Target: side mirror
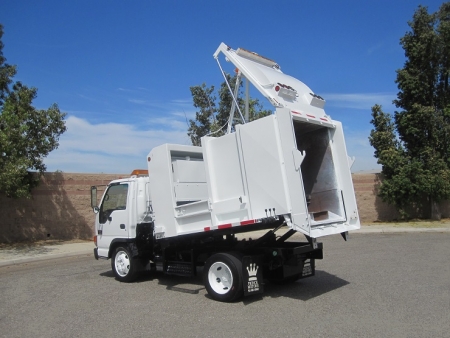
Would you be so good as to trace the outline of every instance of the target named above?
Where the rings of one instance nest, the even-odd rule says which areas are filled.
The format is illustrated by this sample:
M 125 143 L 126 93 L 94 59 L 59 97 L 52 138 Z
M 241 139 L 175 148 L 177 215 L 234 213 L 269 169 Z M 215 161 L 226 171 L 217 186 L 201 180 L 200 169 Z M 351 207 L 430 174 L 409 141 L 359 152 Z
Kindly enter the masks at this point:
M 99 209 L 97 205 L 97 187 L 95 186 L 91 186 L 91 206 L 93 209 L 94 213 L 98 213 Z

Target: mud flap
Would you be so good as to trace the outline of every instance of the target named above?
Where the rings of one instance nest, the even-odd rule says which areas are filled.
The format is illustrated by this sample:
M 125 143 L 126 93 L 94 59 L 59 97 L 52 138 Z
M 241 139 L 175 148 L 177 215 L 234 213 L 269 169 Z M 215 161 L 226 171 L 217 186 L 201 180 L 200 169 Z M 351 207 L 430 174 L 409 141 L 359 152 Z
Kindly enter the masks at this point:
M 262 260 L 260 256 L 244 256 L 242 260 L 242 277 L 243 282 L 244 296 L 255 294 L 263 293 L 263 271 Z
M 314 276 L 315 274 L 315 260 L 310 258 L 310 259 L 305 260 L 302 270 L 302 274 L 300 278 L 304 278 Z

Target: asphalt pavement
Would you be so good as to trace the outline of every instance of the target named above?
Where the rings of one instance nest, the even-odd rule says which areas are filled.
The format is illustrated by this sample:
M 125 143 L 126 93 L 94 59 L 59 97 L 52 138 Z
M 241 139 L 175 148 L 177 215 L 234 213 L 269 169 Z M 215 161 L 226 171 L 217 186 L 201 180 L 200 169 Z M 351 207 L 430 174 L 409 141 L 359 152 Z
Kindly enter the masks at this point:
M 86 241 L 78 240 L 66 241 L 51 240 L 32 243 L 0 244 L 0 267 L 20 264 L 66 257 L 86 255 L 93 254 L 94 245 L 93 241 Z M 380 233 L 435 232 L 439 233 L 446 232 L 450 232 L 450 220 L 438 222 L 422 222 L 400 223 L 377 223 L 366 225 L 362 225 L 360 230 L 351 231 L 349 235 L 355 234 Z M 268 230 L 258 231 L 239 235 L 241 236 L 257 238 Z
M 450 254 L 450 232 L 426 232 L 353 234 L 347 243 L 339 236 L 326 236 L 320 239 L 324 246 L 324 259 L 316 261 L 316 276 L 284 285 L 264 283 L 264 293 L 247 297 L 232 303 L 214 302 L 208 295 L 203 282 L 203 269 L 199 266 L 197 275 L 192 277 L 169 276 L 157 271 L 142 273 L 134 283 L 121 283 L 116 280 L 108 261 L 96 261 L 91 253 L 85 255 L 10 266 L 0 267 L 0 338 L 114 337 L 119 331 L 126 334 L 127 338 L 160 337 L 206 338 L 211 337 L 331 337 L 335 338 L 362 337 L 389 337 L 400 338 L 449 337 L 450 271 L 448 261 Z

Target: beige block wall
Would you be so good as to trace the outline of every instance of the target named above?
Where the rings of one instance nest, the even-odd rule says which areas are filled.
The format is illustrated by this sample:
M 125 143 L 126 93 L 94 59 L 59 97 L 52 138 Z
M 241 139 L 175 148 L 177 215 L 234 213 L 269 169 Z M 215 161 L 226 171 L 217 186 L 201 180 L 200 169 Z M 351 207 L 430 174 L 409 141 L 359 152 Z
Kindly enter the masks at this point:
M 378 188 L 381 182 L 381 174 L 354 174 L 352 175 L 356 198 L 361 221 L 364 224 L 376 222 L 386 222 L 399 220 L 400 216 L 394 207 L 383 202 L 379 196 L 378 198 Z M 450 201 L 444 201 L 440 203 L 441 217 L 443 218 L 450 218 Z M 415 214 L 414 209 L 411 212 L 412 217 L 420 218 L 422 216 Z
M 391 221 L 399 218 L 399 215 L 395 208 L 383 202 L 380 197 L 377 196 L 378 192 L 378 187 L 380 183 L 380 174 L 353 174 L 352 176 L 357 204 L 361 222 L 364 223 L 369 223 L 379 221 Z
M 33 191 L 31 199 L 11 199 L 0 194 L 0 243 L 5 243 L 51 239 L 67 240 L 72 239 L 92 239 L 93 233 L 94 215 L 90 206 L 90 188 L 93 184 L 97 186 L 105 185 L 111 180 L 128 176 L 124 174 L 86 174 L 64 173 L 46 173 L 43 177 L 40 186 Z M 380 221 L 390 221 L 398 219 L 399 215 L 393 207 L 383 203 L 377 195 L 377 188 L 380 178 L 379 174 L 354 174 L 353 179 L 358 208 L 362 223 L 370 223 Z M 443 217 L 450 218 L 450 202 L 441 203 Z M 99 198 L 104 188 L 99 187 Z
M 33 190 L 31 199 L 12 199 L 0 194 L 0 208 L 2 216 L 0 220 L 0 243 L 7 243 L 25 241 L 34 241 L 48 239 L 60 239 L 64 240 L 75 239 L 92 239 L 93 232 L 94 215 L 90 206 L 90 186 L 95 185 L 105 185 L 110 181 L 126 175 L 56 173 L 46 173 L 41 180 L 41 184 Z

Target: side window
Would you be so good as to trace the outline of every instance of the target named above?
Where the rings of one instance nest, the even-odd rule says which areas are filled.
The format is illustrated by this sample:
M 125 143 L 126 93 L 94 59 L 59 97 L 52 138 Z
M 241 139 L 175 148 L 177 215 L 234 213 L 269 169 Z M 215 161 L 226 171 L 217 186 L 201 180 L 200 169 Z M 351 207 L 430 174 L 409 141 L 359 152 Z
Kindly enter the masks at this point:
M 118 210 L 126 210 L 128 188 L 128 184 L 117 184 L 109 187 L 107 191 L 100 207 L 99 220 L 100 223 L 105 223 L 113 211 Z

